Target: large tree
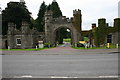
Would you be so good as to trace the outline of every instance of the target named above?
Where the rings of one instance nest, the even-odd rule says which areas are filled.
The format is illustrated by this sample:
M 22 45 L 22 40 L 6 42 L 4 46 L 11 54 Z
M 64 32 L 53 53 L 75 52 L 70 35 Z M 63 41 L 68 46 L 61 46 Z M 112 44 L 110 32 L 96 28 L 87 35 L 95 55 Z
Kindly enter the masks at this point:
M 46 11 L 46 7 L 47 7 L 45 3 L 46 2 L 43 2 L 40 7 L 38 14 L 38 16 L 35 22 L 35 25 L 38 31 L 40 32 L 44 32 L 44 24 L 45 26 L 44 16 Z
M 7 4 L 7 8 L 6 6 L 5 10 L 2 11 L 2 34 L 5 35 L 7 34 L 8 26 L 8 22 L 12 22 L 16 24 L 16 28 L 19 29 L 20 29 L 22 21 L 28 21 L 26 22 L 31 23 L 31 15 L 30 17 L 31 14 L 28 10 L 25 4 L 26 3 L 20 2 L 10 2 Z
M 53 14 L 53 18 L 57 18 L 63 15 L 62 14 L 62 13 L 59 6 L 57 2 L 52 2 L 51 7 L 50 5 L 50 10 L 52 10 Z

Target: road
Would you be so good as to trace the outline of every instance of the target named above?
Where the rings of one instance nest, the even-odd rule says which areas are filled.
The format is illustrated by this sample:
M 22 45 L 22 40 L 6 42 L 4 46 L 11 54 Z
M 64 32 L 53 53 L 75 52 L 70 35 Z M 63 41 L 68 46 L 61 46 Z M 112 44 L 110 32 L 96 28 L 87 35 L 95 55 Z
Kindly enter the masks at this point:
M 42 78 L 61 77 L 75 77 L 84 78 L 89 77 L 87 78 L 106 76 L 117 76 L 118 72 L 118 54 L 116 53 L 111 53 L 117 50 L 112 49 L 114 50 L 107 49 L 109 50 L 88 50 L 79 50 L 73 49 L 69 47 L 56 47 L 58 48 L 54 48 L 40 51 L 16 51 L 4 51 L 2 52 L 6 54 L 9 53 L 13 53 L 15 54 L 6 55 L 2 55 L 2 63 L 3 61 L 2 70 L 2 77 L 5 78 L 16 78 L 25 77 Z

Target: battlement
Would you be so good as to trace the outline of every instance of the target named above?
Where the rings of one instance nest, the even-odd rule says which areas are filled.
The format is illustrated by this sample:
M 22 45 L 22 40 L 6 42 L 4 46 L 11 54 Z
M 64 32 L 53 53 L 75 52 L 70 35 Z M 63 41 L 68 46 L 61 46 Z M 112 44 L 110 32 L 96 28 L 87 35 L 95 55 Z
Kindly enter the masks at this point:
M 60 16 L 62 17 L 56 18 L 53 19 L 53 23 L 66 23 L 71 22 L 71 18 L 70 20 L 69 18 L 65 16 Z
M 76 10 L 77 9 L 73 10 L 73 14 L 81 14 L 81 10 L 80 9 Z

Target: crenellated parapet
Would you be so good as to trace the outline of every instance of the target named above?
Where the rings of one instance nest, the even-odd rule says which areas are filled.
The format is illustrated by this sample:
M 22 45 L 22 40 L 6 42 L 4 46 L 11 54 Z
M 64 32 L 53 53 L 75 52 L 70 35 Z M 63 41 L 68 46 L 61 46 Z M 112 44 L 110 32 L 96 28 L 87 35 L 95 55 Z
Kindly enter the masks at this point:
M 81 14 L 81 10 L 79 9 L 77 10 L 76 8 L 74 11 L 73 9 L 73 14 Z

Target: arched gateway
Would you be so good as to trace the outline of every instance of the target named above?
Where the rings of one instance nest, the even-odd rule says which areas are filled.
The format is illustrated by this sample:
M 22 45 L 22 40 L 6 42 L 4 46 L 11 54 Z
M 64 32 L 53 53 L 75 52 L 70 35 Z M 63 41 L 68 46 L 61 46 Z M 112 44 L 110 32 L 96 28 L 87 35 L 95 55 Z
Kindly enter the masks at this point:
M 75 45 L 81 38 L 81 33 L 80 35 L 81 29 L 81 21 L 82 23 L 81 18 L 81 12 L 82 11 L 78 10 L 79 11 L 75 10 L 74 9 L 73 14 L 74 17 L 70 19 L 65 17 L 66 16 L 62 16 L 58 18 L 53 18 L 52 15 L 52 11 L 46 11 L 45 16 L 45 37 L 46 43 L 49 43 L 53 45 L 56 45 L 56 38 L 57 38 L 56 34 L 57 30 L 59 30 L 61 28 L 66 28 L 70 30 L 71 32 L 71 36 L 72 42 L 71 40 L 72 45 Z

